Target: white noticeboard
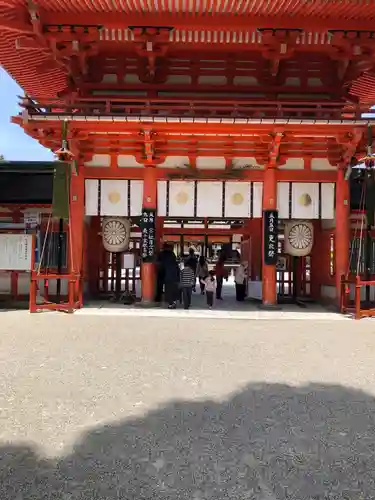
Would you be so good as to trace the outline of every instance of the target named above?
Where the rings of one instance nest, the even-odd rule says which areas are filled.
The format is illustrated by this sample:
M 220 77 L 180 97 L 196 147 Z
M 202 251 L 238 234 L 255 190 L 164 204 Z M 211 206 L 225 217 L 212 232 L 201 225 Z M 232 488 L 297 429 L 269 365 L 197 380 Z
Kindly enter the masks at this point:
M 28 234 L 0 234 L 0 270 L 31 271 L 32 257 L 32 235 Z
M 133 269 L 135 266 L 135 258 L 134 254 L 128 253 L 127 253 L 123 255 L 123 265 L 124 269 Z

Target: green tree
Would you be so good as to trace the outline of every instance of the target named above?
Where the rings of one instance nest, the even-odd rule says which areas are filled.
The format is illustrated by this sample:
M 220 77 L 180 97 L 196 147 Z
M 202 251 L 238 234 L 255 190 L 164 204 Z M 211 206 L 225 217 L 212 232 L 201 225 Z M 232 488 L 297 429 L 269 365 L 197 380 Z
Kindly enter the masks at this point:
M 5 161 L 5 159 L 4 155 L 0 154 L 0 162 L 3 161 Z

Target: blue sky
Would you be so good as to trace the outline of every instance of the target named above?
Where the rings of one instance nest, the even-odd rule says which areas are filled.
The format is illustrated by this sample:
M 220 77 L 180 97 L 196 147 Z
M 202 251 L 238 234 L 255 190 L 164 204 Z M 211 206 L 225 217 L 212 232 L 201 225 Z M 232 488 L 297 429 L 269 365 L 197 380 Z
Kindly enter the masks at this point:
M 48 161 L 54 159 L 51 151 L 43 147 L 35 140 L 25 134 L 22 128 L 17 125 L 10 123 L 10 117 L 15 115 L 19 112 L 17 95 L 24 95 L 22 90 L 0 66 L 0 154 L 4 155 L 6 160 L 35 161 Z

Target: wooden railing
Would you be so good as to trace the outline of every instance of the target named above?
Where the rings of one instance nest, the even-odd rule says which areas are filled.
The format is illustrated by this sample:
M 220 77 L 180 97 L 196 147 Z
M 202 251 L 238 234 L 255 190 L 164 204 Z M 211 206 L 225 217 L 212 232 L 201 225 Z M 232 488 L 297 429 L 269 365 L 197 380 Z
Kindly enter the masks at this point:
M 375 281 L 371 280 L 371 281 L 361 279 L 358 275 L 354 278 L 346 278 L 342 275 L 341 283 L 340 311 L 344 314 L 352 314 L 355 319 L 358 320 L 365 317 L 375 317 L 375 301 L 370 301 L 370 303 L 363 303 L 361 296 L 361 289 L 364 287 L 375 287 Z M 351 286 L 355 286 L 354 296 L 354 300 L 351 300 L 350 293 Z
M 369 110 L 367 106 L 349 105 L 344 102 L 317 102 L 290 100 L 286 101 L 267 101 L 263 100 L 199 99 L 164 98 L 159 97 L 152 99 L 139 97 L 119 98 L 109 98 L 92 97 L 77 99 L 71 102 L 61 100 L 61 99 L 37 101 L 31 98 L 21 98 L 20 106 L 26 110 L 30 116 L 41 115 L 62 115 L 104 116 L 153 117 L 235 118 L 260 119 L 306 119 L 329 120 L 359 120 L 362 114 Z
M 58 311 L 63 311 L 72 313 L 83 306 L 83 285 L 82 278 L 79 274 L 73 273 L 64 274 L 54 273 L 41 273 L 34 271 L 31 272 L 30 290 L 29 309 L 32 314 L 43 310 Z M 67 298 L 63 298 L 61 301 L 57 302 L 50 297 L 49 290 L 49 282 L 54 281 L 67 281 L 68 285 Z M 43 290 L 43 301 L 38 304 L 38 290 Z

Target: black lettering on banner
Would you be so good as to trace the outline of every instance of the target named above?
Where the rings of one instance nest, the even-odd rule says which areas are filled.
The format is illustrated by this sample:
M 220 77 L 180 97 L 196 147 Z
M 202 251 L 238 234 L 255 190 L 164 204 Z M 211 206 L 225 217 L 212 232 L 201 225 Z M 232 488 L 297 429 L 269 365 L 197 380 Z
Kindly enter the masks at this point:
M 264 242 L 264 264 L 269 265 L 276 265 L 278 256 L 278 210 L 264 210 L 263 214 Z
M 156 210 L 152 209 L 143 208 L 140 223 L 141 232 L 142 236 L 141 245 L 141 257 L 143 262 L 153 262 L 156 249 Z

